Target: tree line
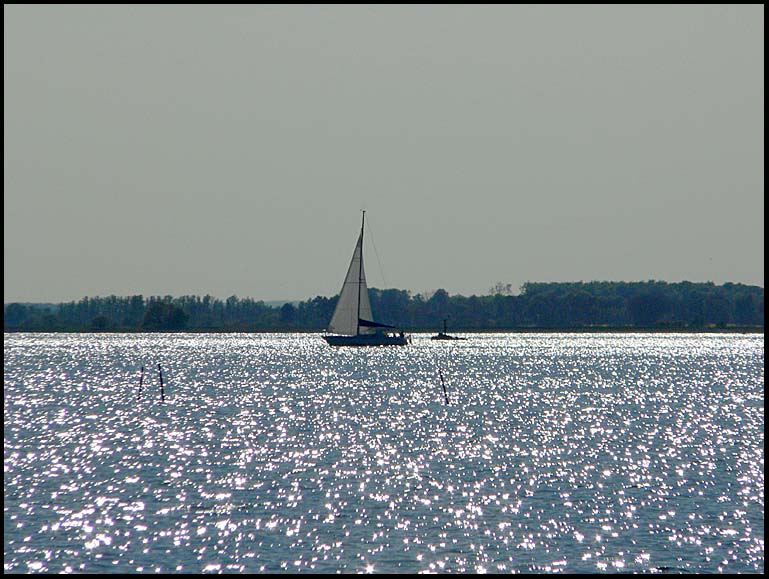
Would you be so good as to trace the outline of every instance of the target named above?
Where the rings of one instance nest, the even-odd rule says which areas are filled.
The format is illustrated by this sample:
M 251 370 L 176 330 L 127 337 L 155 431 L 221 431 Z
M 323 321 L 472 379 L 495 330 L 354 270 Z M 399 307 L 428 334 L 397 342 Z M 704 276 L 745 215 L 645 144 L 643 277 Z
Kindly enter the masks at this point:
M 449 295 L 443 288 L 426 295 L 395 289 L 370 289 L 370 300 L 376 320 L 410 331 L 430 331 L 442 328 L 443 320 L 447 320 L 451 331 L 551 329 L 660 329 L 683 330 L 742 328 L 764 328 L 764 291 L 762 287 L 728 283 L 719 286 L 712 283 L 646 281 L 642 282 L 525 283 L 514 296 L 509 284 L 498 283 L 486 296 Z M 276 307 L 248 298 L 229 297 L 223 300 L 209 296 L 134 296 L 85 297 L 81 301 L 55 304 L 33 304 L 13 303 L 4 305 L 4 331 L 202 331 L 219 332 L 242 331 L 323 331 L 329 323 L 338 297 L 317 297 Z

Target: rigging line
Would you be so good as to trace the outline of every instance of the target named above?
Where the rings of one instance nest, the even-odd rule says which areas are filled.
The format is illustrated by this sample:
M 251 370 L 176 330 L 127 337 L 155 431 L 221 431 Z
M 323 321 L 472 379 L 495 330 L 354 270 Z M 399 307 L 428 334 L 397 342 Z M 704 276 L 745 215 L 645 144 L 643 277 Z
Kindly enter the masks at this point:
M 383 282 L 384 286 L 382 289 L 387 289 L 388 286 L 384 275 L 381 263 L 373 238 L 373 231 L 371 225 L 371 218 L 369 221 L 368 233 L 369 231 L 369 237 L 376 256 Z

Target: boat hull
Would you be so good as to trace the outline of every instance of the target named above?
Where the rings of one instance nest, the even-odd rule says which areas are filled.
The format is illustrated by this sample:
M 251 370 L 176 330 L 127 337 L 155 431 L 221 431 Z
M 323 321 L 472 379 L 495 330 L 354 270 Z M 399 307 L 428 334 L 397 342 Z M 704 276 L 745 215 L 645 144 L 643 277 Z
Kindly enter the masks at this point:
M 369 335 L 346 336 L 342 335 L 331 335 L 323 336 L 327 343 L 332 346 L 404 346 L 408 344 L 408 340 L 405 336 L 399 335 L 373 334 Z

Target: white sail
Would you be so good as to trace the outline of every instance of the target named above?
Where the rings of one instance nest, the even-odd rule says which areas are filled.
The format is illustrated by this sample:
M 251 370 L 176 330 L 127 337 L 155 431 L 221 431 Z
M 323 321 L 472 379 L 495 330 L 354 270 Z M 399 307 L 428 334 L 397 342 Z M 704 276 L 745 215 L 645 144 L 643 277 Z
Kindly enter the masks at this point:
M 363 243 L 363 228 L 361 232 L 352 257 L 333 316 L 328 327 L 329 332 L 348 335 L 373 334 L 375 329 L 359 325 L 359 319 L 373 321 L 363 263 L 362 247 Z

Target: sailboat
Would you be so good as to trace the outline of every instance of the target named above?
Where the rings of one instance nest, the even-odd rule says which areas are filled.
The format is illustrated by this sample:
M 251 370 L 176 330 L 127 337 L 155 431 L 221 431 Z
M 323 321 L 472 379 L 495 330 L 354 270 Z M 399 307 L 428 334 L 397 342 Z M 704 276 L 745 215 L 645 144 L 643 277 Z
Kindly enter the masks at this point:
M 366 281 L 363 262 L 363 243 L 365 219 L 365 210 L 363 212 L 361 229 L 336 307 L 328 327 L 329 335 L 323 336 L 328 344 L 334 346 L 366 346 L 407 345 L 408 339 L 402 331 L 398 331 L 396 327 L 376 322 L 373 319 Z

